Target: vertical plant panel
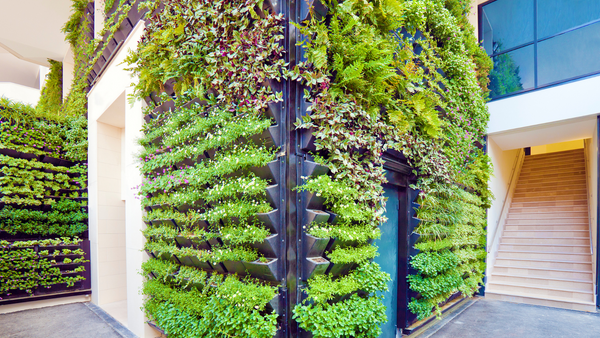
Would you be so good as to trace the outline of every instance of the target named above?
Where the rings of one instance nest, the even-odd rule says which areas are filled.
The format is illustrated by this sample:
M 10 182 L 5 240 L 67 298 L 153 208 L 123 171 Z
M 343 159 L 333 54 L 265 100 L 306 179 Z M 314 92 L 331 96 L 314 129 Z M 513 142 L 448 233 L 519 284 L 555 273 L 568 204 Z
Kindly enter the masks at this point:
M 418 176 L 412 188 L 419 189 L 418 209 L 411 219 L 405 240 L 409 247 L 411 274 L 409 281 L 412 296 L 408 305 L 412 318 L 423 319 L 437 312 L 439 304 L 458 292 L 470 297 L 477 289 L 482 277 L 485 215 L 490 198 L 487 182 L 491 171 L 487 155 L 480 150 L 489 116 L 485 106 L 485 91 L 482 80 L 489 68 L 489 60 L 483 57 L 465 16 L 467 9 L 461 1 L 438 2 L 426 0 L 412 1 L 395 0 L 370 2 L 352 1 L 322 3 L 317 1 L 299 5 L 300 58 L 291 79 L 298 80 L 303 93 L 297 114 L 298 156 L 329 167 L 330 174 L 304 177 L 300 187 L 307 209 L 321 208 L 331 214 L 330 224 L 303 224 L 306 236 L 332 239 L 323 257 L 332 263 L 322 275 L 311 274 L 304 287 L 306 299 L 294 309 L 294 317 L 302 328 L 316 337 L 358 336 L 375 337 L 380 335 L 379 325 L 387 320 L 378 292 L 386 291 L 388 276 L 371 260 L 379 254 L 371 242 L 382 235 L 377 225 L 385 221 L 382 184 L 386 183 L 383 154 L 388 150 L 402 153 Z M 315 269 L 315 262 L 306 262 L 307 269 Z
M 139 190 L 146 212 L 146 250 L 156 256 L 143 267 L 154 277 L 145 283 L 144 292 L 149 297 L 144 309 L 155 324 L 173 337 L 220 337 L 224 336 L 271 337 L 276 335 L 282 320 L 273 305 L 283 278 L 280 217 L 281 203 L 281 183 L 277 153 L 281 144 L 280 117 L 282 95 L 280 83 L 284 77 L 282 16 L 274 12 L 269 1 L 185 1 L 151 1 L 144 4 L 148 12 L 146 29 L 137 50 L 128 56 L 131 69 L 140 78 L 135 93 L 149 104 L 145 117 L 144 136 L 139 142 L 144 148 L 139 160 L 144 180 Z
M 32 296 L 48 296 L 58 292 L 89 291 L 89 242 L 87 238 L 88 223 L 87 204 L 87 150 L 85 137 L 87 124 L 84 118 L 54 117 L 35 111 L 32 107 L 1 100 L 0 105 L 0 301 L 11 301 Z

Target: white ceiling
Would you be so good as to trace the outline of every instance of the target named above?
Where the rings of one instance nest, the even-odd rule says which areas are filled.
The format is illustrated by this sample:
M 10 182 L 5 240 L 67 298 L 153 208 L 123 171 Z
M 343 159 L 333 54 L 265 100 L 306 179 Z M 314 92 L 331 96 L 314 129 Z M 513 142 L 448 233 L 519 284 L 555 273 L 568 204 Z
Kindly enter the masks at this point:
M 0 0 L 0 46 L 19 58 L 39 65 L 48 66 L 47 58 L 62 61 L 69 45 L 64 40 L 65 36 L 60 30 L 70 15 L 71 0 Z M 4 66 L 3 62 L 0 66 Z
M 22 60 L 0 47 L 0 82 L 10 82 L 33 88 L 39 89 L 39 80 L 40 66 L 37 64 Z
M 550 144 L 589 138 L 592 138 L 596 125 L 596 115 L 591 117 L 577 118 L 553 123 L 549 123 L 526 128 L 517 129 L 507 132 L 491 134 L 489 135 L 503 151 L 514 149 Z

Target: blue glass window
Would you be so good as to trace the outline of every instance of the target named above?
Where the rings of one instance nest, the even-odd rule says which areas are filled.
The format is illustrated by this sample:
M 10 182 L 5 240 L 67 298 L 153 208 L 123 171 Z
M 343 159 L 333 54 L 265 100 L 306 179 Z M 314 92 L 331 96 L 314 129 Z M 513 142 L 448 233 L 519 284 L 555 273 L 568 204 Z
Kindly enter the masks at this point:
M 600 22 L 542 41 L 538 43 L 538 85 L 544 85 L 554 83 L 559 81 L 584 75 L 600 70 Z
M 489 88 L 491 97 L 497 97 L 515 92 L 534 88 L 534 46 L 530 45 L 510 52 L 500 54 L 492 58 L 494 66 L 490 74 L 490 81 Z
M 538 0 L 538 38 L 543 38 L 554 35 L 563 31 L 582 25 L 600 18 L 600 1 L 596 0 Z
M 488 54 L 493 54 L 533 41 L 534 37 L 534 9 L 532 0 L 504 0 L 496 1 L 483 7 L 482 21 L 483 27 L 483 36 L 484 46 Z
M 492 99 L 563 82 L 594 74 L 600 73 L 600 32 L 600 0 L 492 0 L 480 6 L 480 39 L 483 47 L 493 60 L 494 67 L 490 74 L 490 95 Z

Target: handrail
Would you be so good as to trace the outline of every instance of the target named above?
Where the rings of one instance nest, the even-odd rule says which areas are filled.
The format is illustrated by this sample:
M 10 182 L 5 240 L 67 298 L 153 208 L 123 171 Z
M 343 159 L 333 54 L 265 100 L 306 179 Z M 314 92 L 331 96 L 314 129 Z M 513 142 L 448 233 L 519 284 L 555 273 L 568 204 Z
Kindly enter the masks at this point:
M 591 199 L 589 186 L 590 182 L 588 175 L 590 174 L 590 167 L 588 166 L 589 162 L 588 153 L 588 148 L 587 144 L 584 139 L 584 152 L 585 166 L 586 188 L 586 195 L 588 211 L 588 226 L 590 242 L 590 254 L 593 254 L 593 241 L 592 228 L 592 224 L 591 219 L 592 221 L 591 205 L 590 203 Z
M 502 207 L 500 210 L 500 214 L 496 223 L 494 234 L 492 238 L 492 245 L 488 245 L 487 252 L 490 253 L 493 245 L 497 241 L 497 237 L 499 233 L 499 229 L 501 225 L 500 223 L 504 215 L 504 211 L 510 194 L 513 183 L 517 181 L 518 178 L 515 177 L 518 164 L 521 162 L 521 157 L 525 157 L 524 149 L 521 148 L 513 164 L 513 167 L 511 171 L 510 181 L 509 181 L 506 194 L 503 203 Z

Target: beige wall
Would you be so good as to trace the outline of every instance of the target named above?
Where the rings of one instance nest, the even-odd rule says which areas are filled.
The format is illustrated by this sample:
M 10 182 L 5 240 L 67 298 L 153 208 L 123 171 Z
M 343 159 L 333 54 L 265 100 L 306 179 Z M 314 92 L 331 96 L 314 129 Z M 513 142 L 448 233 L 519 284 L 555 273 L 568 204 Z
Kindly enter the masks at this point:
M 125 238 L 125 203 L 121 197 L 121 147 L 123 129 L 103 123 L 98 122 L 97 128 L 98 146 L 98 202 L 97 227 L 98 235 L 97 239 L 98 255 L 98 305 L 127 300 L 126 287 L 126 261 Z
M 556 152 L 565 151 L 584 148 L 584 139 L 579 139 L 581 140 L 577 140 L 557 143 L 531 147 L 531 155 L 535 155 L 540 154 Z
M 511 194 L 516 186 L 516 177 L 511 187 L 511 179 L 514 171 L 518 172 L 520 168 L 515 168 L 520 149 L 516 149 L 504 151 L 497 145 L 493 138 L 488 138 L 487 150 L 493 164 L 494 172 L 489 182 L 489 186 L 495 196 L 491 206 L 488 210 L 487 231 L 487 239 L 488 253 L 487 264 L 487 275 L 489 275 L 494 262 L 497 251 L 495 239 L 501 237 L 501 230 L 499 222 L 502 215 L 503 209 L 508 207 L 510 203 Z M 505 206 L 505 199 L 507 201 Z

